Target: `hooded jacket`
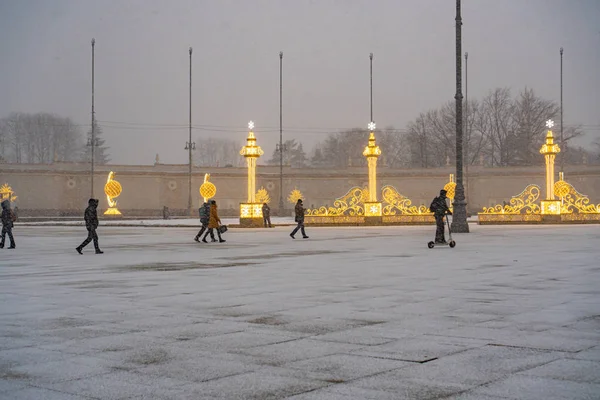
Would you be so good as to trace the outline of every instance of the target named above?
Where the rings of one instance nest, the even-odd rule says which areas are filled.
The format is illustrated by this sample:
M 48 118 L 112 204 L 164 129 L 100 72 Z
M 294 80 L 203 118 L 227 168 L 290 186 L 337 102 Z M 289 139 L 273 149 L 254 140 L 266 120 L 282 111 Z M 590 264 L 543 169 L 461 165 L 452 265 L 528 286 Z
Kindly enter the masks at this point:
M 85 210 L 84 217 L 85 222 L 87 230 L 95 230 L 98 226 L 97 207 L 99 203 L 99 199 L 89 199 L 88 206 Z
M 12 213 L 10 207 L 10 201 L 8 200 L 4 200 L 1 204 L 2 210 L 1 215 L 1 219 L 2 225 L 7 227 L 12 228 L 13 224 L 13 220 Z
M 446 190 L 441 190 L 439 196 L 434 198 L 430 206 L 430 211 L 434 213 L 437 216 L 443 216 L 447 214 L 451 214 L 446 201 L 447 197 L 446 196 Z

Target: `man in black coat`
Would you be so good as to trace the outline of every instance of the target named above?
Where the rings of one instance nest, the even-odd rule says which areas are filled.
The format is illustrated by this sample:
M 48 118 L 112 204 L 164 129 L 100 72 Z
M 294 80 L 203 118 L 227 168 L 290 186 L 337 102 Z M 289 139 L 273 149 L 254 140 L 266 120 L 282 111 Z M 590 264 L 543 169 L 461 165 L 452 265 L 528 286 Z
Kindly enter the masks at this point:
M 97 208 L 99 203 L 99 199 L 89 199 L 88 203 L 88 207 L 85 209 L 84 218 L 88 232 L 88 236 L 75 250 L 80 254 L 82 254 L 82 249 L 93 240 L 96 255 L 97 254 L 103 254 L 103 251 L 100 250 L 98 243 L 98 237 L 96 233 L 96 230 L 98 226 Z
M 210 205 L 208 202 L 204 202 L 202 206 L 202 207 L 199 208 L 199 212 L 200 220 L 202 226 L 200 230 L 194 239 L 197 242 L 201 241 L 199 239 L 201 235 L 205 232 L 208 227 L 210 212 Z M 214 236 L 211 236 L 213 240 L 214 242 Z
M 439 196 L 434 198 L 430 206 L 430 211 L 434 213 L 437 228 L 436 229 L 435 244 L 446 244 L 445 237 L 444 216 L 448 214 L 449 215 L 453 215 L 449 209 L 447 203 L 446 198 L 447 191 L 442 189 Z
M 268 227 L 272 228 L 273 227 L 271 223 L 270 214 L 270 208 L 267 203 L 263 203 L 262 209 L 264 228 Z
M 297 224 L 296 228 L 289 234 L 294 240 L 295 238 L 294 236 L 300 229 L 304 239 L 310 238 L 306 234 L 304 224 L 305 214 L 305 210 L 302 203 L 302 199 L 298 199 L 295 208 L 295 221 Z
M 16 248 L 14 238 L 12 232 L 13 222 L 17 219 L 15 215 L 10 208 L 10 200 L 4 200 L 1 204 L 2 211 L 1 214 L 2 229 L 1 234 L 0 248 L 4 248 L 6 235 L 8 234 L 10 242 L 10 246 L 7 248 L 12 249 Z

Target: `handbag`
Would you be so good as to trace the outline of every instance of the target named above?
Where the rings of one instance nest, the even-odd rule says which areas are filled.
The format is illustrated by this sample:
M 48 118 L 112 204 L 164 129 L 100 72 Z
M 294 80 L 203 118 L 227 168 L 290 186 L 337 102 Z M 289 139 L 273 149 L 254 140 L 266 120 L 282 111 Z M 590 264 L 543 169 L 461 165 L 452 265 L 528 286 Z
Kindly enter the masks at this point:
M 218 230 L 218 232 L 222 234 L 226 232 L 228 229 L 229 228 L 225 225 L 221 225 L 217 228 Z

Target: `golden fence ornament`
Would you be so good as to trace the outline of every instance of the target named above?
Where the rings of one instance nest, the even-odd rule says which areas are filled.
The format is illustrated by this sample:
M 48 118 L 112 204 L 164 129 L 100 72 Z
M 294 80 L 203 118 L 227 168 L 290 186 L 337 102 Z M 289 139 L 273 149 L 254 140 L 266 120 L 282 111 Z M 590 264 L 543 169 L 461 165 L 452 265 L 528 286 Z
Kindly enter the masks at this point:
M 576 213 L 600 213 L 600 205 L 590 204 L 589 198 L 585 195 L 580 193 L 569 183 L 563 180 L 559 180 L 554 185 L 554 194 L 558 197 L 562 199 L 561 213 L 567 214 Z
M 318 208 L 306 210 L 305 216 L 325 217 L 326 216 L 349 216 L 353 217 L 358 216 L 364 216 L 365 212 L 364 209 L 365 189 L 358 187 L 353 187 L 343 196 L 336 199 L 333 204 L 333 207 L 327 207 L 323 206 Z
M 512 197 L 508 204 L 504 205 L 499 204 L 489 207 L 483 207 L 483 211 L 479 214 L 541 214 L 541 209 L 539 205 L 535 203 L 538 199 L 540 195 L 540 187 L 534 184 L 530 184 L 519 194 Z
M 397 191 L 396 188 L 390 185 L 386 185 L 382 189 L 383 216 L 391 216 L 399 214 L 402 215 L 433 215 L 433 213 L 429 211 L 428 207 L 424 205 L 418 206 L 413 205 L 411 200 Z

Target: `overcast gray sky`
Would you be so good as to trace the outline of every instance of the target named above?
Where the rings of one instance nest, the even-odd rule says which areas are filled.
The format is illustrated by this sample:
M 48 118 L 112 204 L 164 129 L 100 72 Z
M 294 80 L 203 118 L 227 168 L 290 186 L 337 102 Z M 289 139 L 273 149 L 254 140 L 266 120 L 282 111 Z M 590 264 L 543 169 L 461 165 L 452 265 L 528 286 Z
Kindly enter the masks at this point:
M 454 74 L 455 2 L 451 0 L 119 0 L 0 0 L 0 117 L 12 112 L 53 112 L 89 126 L 91 94 L 91 37 L 96 39 L 95 64 L 96 110 L 114 164 L 152 164 L 157 152 L 164 163 L 187 163 L 185 143 L 188 139 L 189 46 L 193 47 L 193 138 L 211 135 L 244 141 L 247 121 L 254 120 L 259 144 L 270 155 L 279 136 L 279 51 L 284 51 L 283 69 L 284 75 L 283 106 L 284 138 L 298 138 L 309 148 L 325 136 L 326 130 L 366 126 L 369 120 L 369 53 L 374 52 L 374 118 L 379 127 L 392 126 L 403 128 L 420 113 L 453 99 L 455 88 Z M 583 124 L 588 128 L 585 141 L 600 136 L 600 0 L 463 0 L 463 52 L 469 52 L 469 97 L 481 97 L 493 88 L 508 86 L 516 92 L 529 85 L 542 97 L 559 100 L 560 66 L 559 47 L 564 47 L 564 98 L 565 124 Z

